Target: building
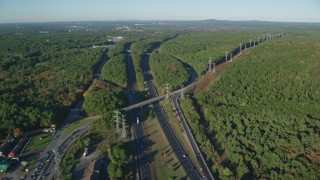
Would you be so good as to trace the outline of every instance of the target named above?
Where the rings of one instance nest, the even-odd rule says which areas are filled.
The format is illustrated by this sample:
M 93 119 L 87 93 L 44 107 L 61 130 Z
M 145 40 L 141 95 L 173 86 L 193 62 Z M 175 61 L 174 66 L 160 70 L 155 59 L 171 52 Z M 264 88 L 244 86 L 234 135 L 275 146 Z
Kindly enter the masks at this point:
M 6 172 L 10 166 L 10 163 L 6 161 L 4 161 L 0 163 L 0 170 L 1 174 L 2 172 Z
M 10 142 L 6 142 L 8 141 L 4 142 L 5 143 L 1 144 L 0 149 L 0 156 L 6 156 L 8 152 L 8 147 L 9 149 Z

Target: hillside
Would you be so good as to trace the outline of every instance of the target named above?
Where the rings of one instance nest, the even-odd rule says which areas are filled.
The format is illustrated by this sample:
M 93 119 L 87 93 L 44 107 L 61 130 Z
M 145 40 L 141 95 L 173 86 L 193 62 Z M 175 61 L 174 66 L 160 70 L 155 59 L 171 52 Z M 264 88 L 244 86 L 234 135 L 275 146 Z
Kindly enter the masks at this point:
M 199 125 L 193 124 L 193 129 L 198 128 L 199 133 L 205 131 L 206 139 L 196 139 L 203 144 L 202 148 L 209 147 L 214 147 L 215 151 L 206 151 L 206 155 L 213 163 L 213 168 L 221 178 L 227 178 L 231 176 L 242 178 L 268 178 L 275 179 L 280 178 L 317 179 L 320 174 L 319 167 L 320 161 L 319 157 L 320 149 L 319 143 L 320 139 L 319 133 L 320 123 L 320 66 L 319 62 L 320 48 L 320 40 L 313 38 L 309 38 L 311 34 L 306 34 L 303 39 L 294 37 L 270 41 L 249 50 L 236 61 L 228 66 L 208 90 L 194 97 L 193 102 L 189 100 L 184 103 L 184 111 L 193 114 L 200 114 L 205 120 Z M 193 103 L 197 107 L 198 113 L 190 107 Z

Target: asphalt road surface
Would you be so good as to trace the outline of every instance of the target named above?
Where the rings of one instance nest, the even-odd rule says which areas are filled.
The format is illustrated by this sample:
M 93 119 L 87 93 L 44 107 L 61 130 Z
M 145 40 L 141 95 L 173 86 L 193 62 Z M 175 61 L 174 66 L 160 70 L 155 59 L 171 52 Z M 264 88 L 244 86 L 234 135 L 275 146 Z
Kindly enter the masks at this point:
M 135 147 L 137 159 L 137 168 L 138 175 L 140 180 L 149 179 L 151 179 L 151 175 L 150 173 L 148 156 L 146 152 L 146 147 L 142 128 L 140 122 L 141 124 L 140 109 L 136 109 L 131 111 L 130 120 L 132 123 L 135 142 Z M 134 104 L 138 102 L 138 98 L 135 92 L 135 85 L 136 81 L 135 77 L 135 73 L 131 56 L 129 52 L 130 52 L 130 47 L 127 47 L 126 53 L 127 63 L 127 68 L 128 84 L 129 90 L 127 94 L 128 100 L 130 105 Z
M 183 126 L 188 138 L 190 142 L 194 152 L 201 167 L 202 172 L 208 180 L 209 179 L 214 179 L 207 165 L 199 148 L 193 136 L 186 120 L 183 114 L 179 104 L 179 99 L 181 96 L 180 92 L 179 94 L 174 95 L 173 99 L 173 103 L 177 112 L 178 116 L 178 117 L 182 123 Z M 198 77 L 195 71 L 192 67 L 185 63 L 181 60 L 177 58 L 178 60 L 182 62 L 184 67 L 188 72 L 190 75 L 189 84 L 193 83 L 197 81 Z
M 167 119 L 159 102 L 155 102 L 153 105 L 154 110 L 156 115 L 163 130 L 169 142 L 175 153 L 181 164 L 190 178 L 193 179 L 203 179 L 203 178 L 199 173 L 185 152 L 182 147 L 180 143 L 174 134 L 168 123 Z M 146 53 L 144 56 L 142 63 L 142 69 L 144 76 L 145 80 L 147 83 L 147 85 L 150 97 L 151 98 L 157 97 L 157 93 L 154 86 L 153 85 L 152 80 L 152 76 L 149 71 L 150 69 L 149 65 L 149 61 L 150 53 Z

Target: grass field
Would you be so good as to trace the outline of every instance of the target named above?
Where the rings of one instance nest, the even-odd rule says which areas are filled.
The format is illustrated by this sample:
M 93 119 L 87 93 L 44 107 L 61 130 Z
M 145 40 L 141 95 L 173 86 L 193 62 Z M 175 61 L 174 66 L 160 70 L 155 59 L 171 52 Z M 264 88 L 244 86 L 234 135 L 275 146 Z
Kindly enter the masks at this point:
M 159 123 L 157 119 L 153 117 L 149 117 L 145 122 L 143 122 L 144 135 L 148 137 L 151 145 L 148 151 L 151 163 L 152 175 L 154 177 L 158 177 L 155 179 L 166 179 L 170 178 L 181 179 L 187 179 L 186 173 L 176 157 L 164 134 L 163 133 Z
M 88 117 L 72 123 L 68 125 L 61 136 L 61 138 L 62 138 L 66 137 L 76 129 L 86 125 L 88 125 L 94 122 L 94 120 L 98 119 L 98 117 Z
M 42 133 L 44 134 L 40 134 L 33 137 L 27 145 L 23 153 L 27 153 L 32 152 L 39 150 L 44 149 L 50 141 L 51 141 L 53 137 L 51 133 Z
M 193 151 L 192 147 L 190 143 L 187 139 L 187 136 L 185 132 L 184 133 L 183 125 L 182 125 L 180 120 L 179 119 L 176 115 L 174 110 L 173 109 L 174 107 L 171 100 L 170 103 L 166 104 L 165 101 L 162 101 L 161 104 L 164 109 L 165 112 L 169 121 L 171 127 L 179 141 L 193 163 L 197 168 L 198 169 L 200 169 L 200 166 L 198 161 Z

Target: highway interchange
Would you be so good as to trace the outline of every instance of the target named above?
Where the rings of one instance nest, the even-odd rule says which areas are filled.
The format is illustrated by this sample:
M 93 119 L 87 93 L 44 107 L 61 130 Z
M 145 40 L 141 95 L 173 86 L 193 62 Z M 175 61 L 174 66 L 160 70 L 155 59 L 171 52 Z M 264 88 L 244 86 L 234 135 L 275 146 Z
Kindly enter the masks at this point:
M 186 120 L 179 106 L 179 99 L 182 92 L 187 90 L 194 86 L 198 78 L 192 67 L 186 67 L 191 75 L 190 83 L 187 87 L 179 89 L 173 93 L 173 102 L 179 118 L 182 124 L 196 156 L 201 166 L 200 173 L 195 167 L 172 130 L 169 124 L 166 116 L 159 102 L 164 97 L 158 96 L 152 81 L 152 75 L 150 74 L 149 59 L 152 49 L 147 53 L 145 53 L 142 62 L 142 70 L 150 98 L 154 100 L 147 101 L 147 103 L 152 103 L 155 114 L 170 144 L 181 164 L 190 178 L 193 179 L 214 179 L 209 169 L 193 136 Z M 90 126 L 86 125 L 77 129 L 71 135 L 61 138 L 67 125 L 79 117 L 79 110 L 82 108 L 83 102 L 82 98 L 72 109 L 65 120 L 57 130 L 55 131 L 53 139 L 39 157 L 33 169 L 29 174 L 26 179 L 51 179 L 55 174 L 57 169 L 59 169 L 56 165 L 60 162 L 68 148 L 72 145 L 76 138 L 87 132 Z M 137 103 L 139 100 L 135 92 L 135 74 L 129 48 L 126 52 L 127 62 L 128 87 L 127 97 L 130 105 L 133 105 L 131 109 L 124 109 L 126 110 L 130 110 L 130 118 L 134 134 L 135 146 L 137 158 L 137 165 L 138 179 L 152 179 L 150 172 L 148 155 L 146 150 L 145 141 L 141 125 L 138 121 L 139 117 L 141 119 L 140 111 L 134 106 L 141 107 L 144 105 Z M 107 54 L 104 54 L 104 57 L 97 67 L 94 73 L 94 79 L 98 79 L 103 66 L 107 60 Z M 236 56 L 241 54 L 241 47 L 239 51 Z M 251 48 L 251 42 L 248 48 Z M 262 42 L 266 40 L 265 38 Z

